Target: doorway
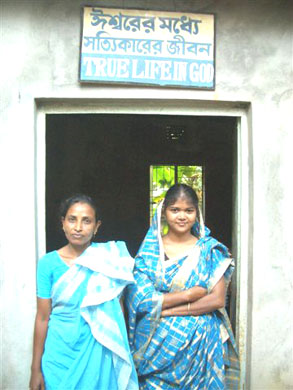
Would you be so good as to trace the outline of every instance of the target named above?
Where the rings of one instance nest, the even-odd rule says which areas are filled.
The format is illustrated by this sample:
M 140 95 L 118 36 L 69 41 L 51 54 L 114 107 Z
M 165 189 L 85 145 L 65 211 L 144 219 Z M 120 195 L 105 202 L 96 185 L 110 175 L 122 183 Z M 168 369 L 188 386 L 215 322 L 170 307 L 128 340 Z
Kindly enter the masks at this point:
M 102 224 L 96 241 L 119 240 L 126 241 L 130 253 L 134 256 L 149 226 L 150 195 L 150 167 L 154 165 L 193 165 L 202 166 L 204 171 L 205 223 L 211 230 L 213 236 L 231 248 L 232 242 L 233 177 L 237 144 L 236 134 L 237 118 L 218 116 L 189 116 L 114 114 L 46 114 L 46 238 L 47 252 L 64 245 L 64 238 L 60 226 L 58 213 L 60 200 L 74 193 L 86 193 L 93 197 L 101 208 Z
M 130 250 L 135 253 L 136 245 L 144 235 L 149 223 L 144 217 L 148 212 L 148 191 L 143 191 L 141 172 L 133 169 L 133 163 L 143 161 L 147 149 L 151 151 L 150 165 L 160 165 L 164 155 L 164 165 L 173 160 L 172 151 L 177 151 L 181 165 L 200 165 L 200 161 L 206 161 L 206 168 L 213 166 L 213 170 L 206 179 L 207 186 L 220 183 L 212 192 L 205 188 L 207 196 L 211 195 L 210 200 L 206 198 L 206 224 L 212 229 L 212 235 L 229 245 L 232 236 L 232 253 L 236 259 L 237 267 L 234 277 L 234 284 L 235 330 L 241 365 L 241 387 L 248 381 L 251 334 L 251 301 L 248 297 L 252 287 L 252 272 L 251 274 L 253 239 L 253 199 L 252 195 L 253 182 L 251 133 L 252 135 L 250 102 L 235 102 L 190 100 L 184 99 L 101 99 L 97 98 L 79 99 L 37 98 L 36 104 L 36 252 L 39 259 L 47 249 L 55 248 L 64 244 L 61 228 L 57 233 L 59 224 L 58 209 L 60 200 L 73 192 L 82 191 L 94 195 L 100 187 L 100 197 L 106 201 L 105 189 L 114 188 L 113 197 L 120 193 L 114 183 L 121 171 L 126 172 L 125 182 L 129 185 L 121 189 L 122 208 L 127 194 L 130 200 L 135 198 L 140 201 L 135 213 L 132 208 L 123 210 L 123 218 L 110 209 L 106 210 L 107 203 L 103 203 L 103 234 L 105 239 L 126 239 Z M 166 138 L 166 128 L 170 123 L 174 126 L 183 125 L 188 128 L 187 135 L 193 138 L 193 148 L 188 141 L 174 143 L 172 148 Z M 117 172 L 94 185 L 93 178 L 100 179 L 100 172 L 108 171 L 111 166 L 117 166 Z M 86 132 L 94 134 L 100 140 L 94 151 L 94 158 L 90 162 L 88 153 L 92 153 L 91 139 Z M 142 137 L 145 132 L 145 146 L 139 149 L 140 156 L 135 157 L 135 139 Z M 118 166 L 125 156 L 123 149 L 128 136 L 131 152 L 127 157 L 123 167 Z M 217 166 L 220 159 L 226 167 L 228 173 L 225 179 Z M 115 145 L 109 145 L 109 134 L 117 134 Z M 134 233 L 132 245 L 123 235 L 127 232 Z M 109 152 L 105 162 L 99 155 L 102 148 Z M 126 227 L 120 234 L 115 223 L 121 219 L 120 227 Z M 222 213 L 222 220 L 212 213 L 213 209 Z M 146 163 L 143 171 L 146 176 L 150 168 Z M 125 224 L 125 212 L 131 225 Z M 167 146 L 170 153 L 164 153 Z M 222 188 L 230 188 L 229 193 Z M 222 150 L 222 154 L 218 154 L 218 149 Z M 105 225 L 111 222 L 113 227 Z M 118 201 L 113 204 L 118 208 Z M 223 233 L 227 240 L 221 238 Z M 76 147 L 68 146 L 75 143 Z

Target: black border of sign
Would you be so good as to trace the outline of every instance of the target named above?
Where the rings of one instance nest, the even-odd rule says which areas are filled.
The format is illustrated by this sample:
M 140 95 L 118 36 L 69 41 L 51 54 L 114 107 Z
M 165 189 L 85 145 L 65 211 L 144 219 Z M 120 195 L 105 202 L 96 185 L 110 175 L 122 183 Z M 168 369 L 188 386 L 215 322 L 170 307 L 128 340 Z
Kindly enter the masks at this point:
M 83 32 L 84 8 L 89 7 L 109 8 L 113 9 L 122 10 L 134 10 L 162 12 L 182 12 L 177 10 L 173 11 L 160 9 L 156 10 L 140 7 L 138 7 L 135 9 L 131 7 L 112 7 L 104 5 L 91 4 L 85 3 L 87 4 L 81 4 L 80 9 L 80 36 L 79 57 L 78 76 L 78 80 L 81 86 L 84 85 L 117 85 L 131 87 L 147 87 L 158 88 L 183 89 L 203 91 L 215 91 L 216 87 L 216 13 L 198 12 L 198 14 L 207 15 L 213 15 L 214 43 L 213 51 L 214 63 L 214 72 L 213 85 L 211 88 L 205 87 L 190 86 L 180 85 L 165 85 L 144 83 L 121 81 L 112 81 L 94 80 L 86 81 L 80 79 L 81 67 L 81 56 L 82 44 Z M 183 11 L 186 13 L 197 13 L 194 11 Z

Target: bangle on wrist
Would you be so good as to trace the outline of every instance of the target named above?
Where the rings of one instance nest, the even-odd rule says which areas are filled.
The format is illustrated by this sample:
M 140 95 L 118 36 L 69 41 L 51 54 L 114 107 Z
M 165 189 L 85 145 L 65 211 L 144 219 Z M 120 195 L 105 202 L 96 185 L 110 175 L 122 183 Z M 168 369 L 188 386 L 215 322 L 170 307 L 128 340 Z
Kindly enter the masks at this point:
M 187 309 L 188 315 L 190 312 L 190 304 L 191 306 L 190 301 L 187 305 Z

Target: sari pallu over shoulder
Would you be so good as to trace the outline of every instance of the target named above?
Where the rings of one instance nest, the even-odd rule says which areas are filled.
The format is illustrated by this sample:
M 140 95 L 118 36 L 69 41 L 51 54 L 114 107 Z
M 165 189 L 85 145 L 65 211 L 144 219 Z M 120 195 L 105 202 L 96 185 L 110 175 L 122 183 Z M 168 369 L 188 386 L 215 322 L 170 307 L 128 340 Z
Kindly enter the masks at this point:
M 103 362 L 96 361 L 99 356 L 104 361 L 111 359 L 114 373 L 109 374 L 112 378 L 107 385 L 119 390 L 138 390 L 137 378 L 129 348 L 123 314 L 120 306 L 119 299 L 126 285 L 133 283 L 132 269 L 133 265 L 133 260 L 128 253 L 125 242 L 113 242 L 93 244 L 77 259 L 72 267 L 57 281 L 52 290 L 52 312 L 49 327 L 54 328 L 59 334 L 64 329 L 63 333 L 60 338 L 65 340 L 65 349 L 72 346 L 72 366 L 65 370 L 63 378 L 58 389 L 102 389 L 94 386 L 90 378 L 83 381 L 82 374 L 78 371 L 83 369 L 86 377 L 91 365 L 97 372 L 97 377 L 103 375 Z M 100 387 L 107 382 L 96 380 Z M 94 365 L 92 359 L 96 359 Z M 102 348 L 101 353 L 98 348 Z M 91 348 L 93 352 L 91 357 Z
M 141 389 L 159 388 L 164 389 L 238 389 L 239 366 L 235 343 L 228 317 L 224 311 L 200 316 L 169 317 L 161 318 L 161 313 L 163 294 L 167 292 L 178 291 L 197 285 L 204 287 L 210 292 L 223 275 L 228 285 L 234 266 L 234 261 L 230 257 L 226 247 L 210 236 L 207 228 L 194 227 L 201 231 L 200 238 L 192 252 L 172 265 L 163 259 L 163 255 L 160 232 L 160 208 L 140 248 L 135 261 L 134 276 L 137 284 L 127 287 L 127 306 L 129 314 L 129 340 L 131 349 L 140 380 Z M 210 328 L 210 333 L 204 330 Z

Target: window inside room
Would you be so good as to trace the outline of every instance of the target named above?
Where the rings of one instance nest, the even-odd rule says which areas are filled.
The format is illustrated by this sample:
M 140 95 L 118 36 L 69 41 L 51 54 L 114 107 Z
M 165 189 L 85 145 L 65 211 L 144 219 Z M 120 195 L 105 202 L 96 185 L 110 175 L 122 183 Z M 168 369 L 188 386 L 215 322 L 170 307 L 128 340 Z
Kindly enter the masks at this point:
M 203 168 L 202 166 L 180 165 L 151 165 L 150 168 L 150 222 L 154 214 L 157 206 L 164 197 L 169 187 L 175 184 L 180 183 L 186 184 L 192 187 L 198 195 L 200 207 L 204 215 L 204 189 Z

